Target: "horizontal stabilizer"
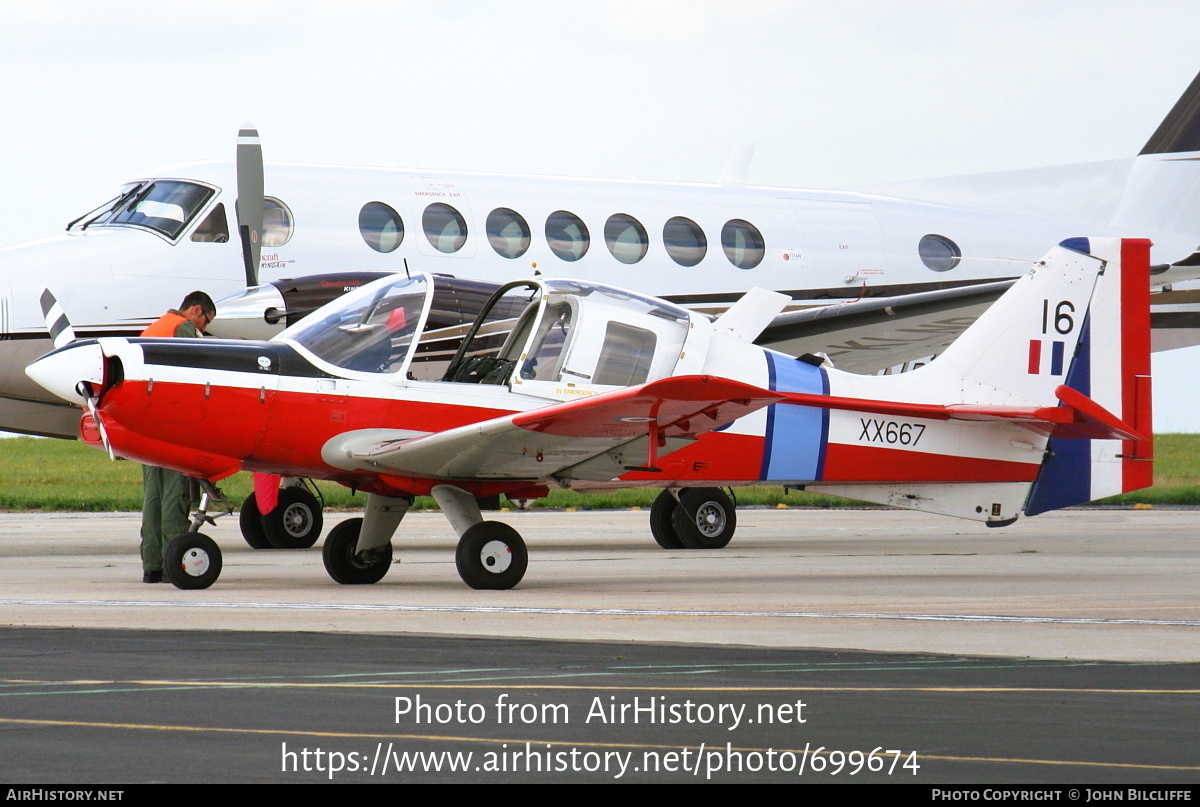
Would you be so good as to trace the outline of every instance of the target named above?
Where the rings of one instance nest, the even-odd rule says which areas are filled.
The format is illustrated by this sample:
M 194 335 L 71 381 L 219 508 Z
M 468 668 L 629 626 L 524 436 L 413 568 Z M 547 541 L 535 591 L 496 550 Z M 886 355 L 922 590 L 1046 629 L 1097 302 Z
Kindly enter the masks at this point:
M 985 421 L 1006 421 L 1016 423 L 1042 434 L 1067 438 L 1144 440 L 1150 439 L 1086 396 L 1062 384 L 1055 392 L 1064 405 L 1056 407 L 1036 407 L 968 404 L 927 404 L 839 397 L 805 393 L 782 393 L 787 397 L 780 403 L 894 416 L 942 420 Z
M 787 295 L 754 286 L 715 321 L 714 328 L 719 331 L 724 331 L 743 341 L 752 342 L 773 322 L 792 300 Z

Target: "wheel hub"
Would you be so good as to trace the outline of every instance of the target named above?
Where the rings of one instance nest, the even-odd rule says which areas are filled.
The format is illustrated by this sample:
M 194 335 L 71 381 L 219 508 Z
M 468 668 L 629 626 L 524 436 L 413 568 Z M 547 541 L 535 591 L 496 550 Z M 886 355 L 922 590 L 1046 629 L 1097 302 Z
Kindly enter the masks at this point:
M 721 534 L 725 528 L 726 520 L 724 509 L 715 503 L 708 503 L 697 509 L 696 524 L 699 531 L 708 537 L 715 537 Z
M 293 504 L 284 511 L 282 518 L 282 523 L 286 531 L 294 537 L 302 537 L 308 534 L 312 523 L 312 516 L 308 507 L 303 504 Z
M 184 572 L 190 576 L 197 577 L 203 576 L 208 571 L 210 564 L 210 559 L 208 553 L 202 549 L 197 548 L 193 548 L 186 551 L 183 556 L 181 563 Z
M 485 569 L 496 574 L 502 573 L 508 569 L 512 561 L 511 550 L 505 542 L 493 540 L 486 543 L 483 547 L 480 554 L 481 560 Z

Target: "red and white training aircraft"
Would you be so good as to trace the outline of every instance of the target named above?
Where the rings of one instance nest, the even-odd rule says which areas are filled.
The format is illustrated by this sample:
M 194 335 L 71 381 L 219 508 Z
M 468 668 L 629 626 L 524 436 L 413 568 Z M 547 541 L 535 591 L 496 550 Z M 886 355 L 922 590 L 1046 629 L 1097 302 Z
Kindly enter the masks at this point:
M 752 343 L 789 300 L 778 293 L 753 289 L 715 320 L 667 301 L 596 283 L 544 278 L 503 285 L 421 274 L 383 278 L 328 304 L 270 341 L 105 337 L 66 344 L 30 365 L 28 375 L 59 397 L 88 405 L 81 428 L 85 439 L 123 457 L 176 469 L 211 484 L 242 469 L 333 480 L 368 493 L 365 517 L 343 521 L 324 540 L 324 562 L 339 583 L 376 583 L 391 566 L 391 539 L 415 495 L 433 495 L 459 537 L 456 558 L 460 577 L 474 588 L 507 589 L 520 583 L 528 562 L 523 540 L 510 526 L 481 518 L 478 497 L 535 498 L 555 487 L 660 487 L 649 521 L 656 541 L 667 548 L 720 548 L 736 528 L 733 504 L 721 488 L 762 482 L 807 488 L 1002 526 L 1028 515 L 1152 484 L 1149 336 L 1149 240 L 1078 238 L 1056 246 L 933 363 L 901 376 L 861 376 L 833 369 L 819 356 L 792 357 Z M 167 554 L 167 576 L 180 588 L 207 588 L 220 574 L 220 550 L 211 539 L 194 531 L 175 538 Z M 461 325 L 465 311 L 478 311 L 469 327 Z

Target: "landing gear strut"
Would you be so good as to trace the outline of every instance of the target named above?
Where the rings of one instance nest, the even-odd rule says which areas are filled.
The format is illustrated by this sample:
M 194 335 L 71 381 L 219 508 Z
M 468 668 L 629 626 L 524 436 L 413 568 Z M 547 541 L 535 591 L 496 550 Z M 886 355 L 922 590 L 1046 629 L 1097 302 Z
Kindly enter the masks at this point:
M 348 519 L 335 526 L 326 538 L 323 548 L 323 560 L 327 572 L 334 581 L 344 585 L 373 584 L 384 578 L 391 564 L 393 551 L 390 540 L 413 501 L 411 498 L 391 497 L 369 494 L 363 518 Z
M 522 579 L 528 564 L 528 553 L 523 540 L 515 529 L 500 522 L 483 521 L 477 498 L 460 488 L 446 484 L 433 486 L 431 493 L 459 536 L 459 541 L 456 552 L 456 566 L 462 580 L 473 589 L 504 590 L 515 587 Z
M 342 584 L 374 584 L 385 576 L 392 562 L 392 546 L 390 542 L 383 546 L 361 552 L 357 550 L 364 519 L 354 517 L 335 526 L 326 537 L 323 549 L 323 562 L 332 580 Z
M 164 573 L 167 579 L 178 588 L 192 590 L 209 588 L 218 578 L 222 568 L 222 554 L 216 543 L 210 538 L 199 531 L 204 524 L 214 525 L 217 517 L 232 514 L 233 508 L 215 485 L 202 478 L 199 482 L 202 492 L 199 506 L 193 514 L 189 531 L 174 537 L 168 544 L 164 553 Z M 214 504 L 222 507 L 225 512 L 210 516 L 208 511 Z
M 524 542 L 518 532 L 502 522 L 483 521 L 478 500 L 470 493 L 458 487 L 443 484 L 434 486 L 431 492 L 459 537 L 456 553 L 456 566 L 462 580 L 474 589 L 501 590 L 513 588 L 522 580 L 528 566 L 528 553 Z M 339 524 L 329 533 L 324 543 L 323 558 L 326 569 L 332 579 L 340 584 L 369 584 L 377 582 L 384 577 L 392 561 L 392 537 L 413 500 L 406 497 L 392 497 L 369 494 L 364 518 L 350 519 Z

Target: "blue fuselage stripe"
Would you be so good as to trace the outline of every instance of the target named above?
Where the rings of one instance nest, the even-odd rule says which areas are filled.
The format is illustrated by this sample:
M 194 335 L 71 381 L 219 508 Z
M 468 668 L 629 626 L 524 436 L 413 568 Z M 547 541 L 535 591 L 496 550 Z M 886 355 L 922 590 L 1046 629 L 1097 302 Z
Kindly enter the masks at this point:
M 828 430 L 828 410 L 814 407 L 776 404 L 768 408 L 767 421 L 761 479 L 775 481 L 814 481 L 820 479 L 824 460 L 826 439 Z M 828 395 L 828 382 L 824 369 L 782 354 L 766 351 L 771 389 L 789 392 L 798 392 Z

